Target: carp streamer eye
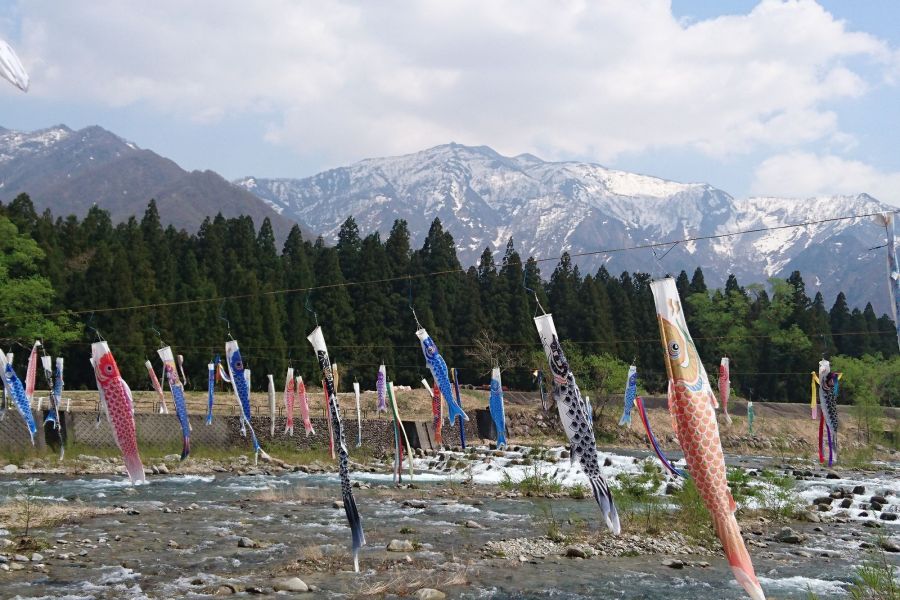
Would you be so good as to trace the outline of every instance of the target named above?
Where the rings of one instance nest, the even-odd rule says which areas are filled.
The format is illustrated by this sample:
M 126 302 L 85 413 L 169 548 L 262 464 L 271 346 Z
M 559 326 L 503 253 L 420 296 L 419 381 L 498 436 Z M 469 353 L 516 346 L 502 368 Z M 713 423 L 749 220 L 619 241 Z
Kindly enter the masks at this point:
M 242 369 L 243 367 L 243 365 L 241 361 L 237 361 L 235 364 L 235 369 Z
M 670 358 L 675 359 L 679 359 L 681 352 L 681 348 L 680 344 L 676 341 L 671 341 L 668 345 L 668 351 Z

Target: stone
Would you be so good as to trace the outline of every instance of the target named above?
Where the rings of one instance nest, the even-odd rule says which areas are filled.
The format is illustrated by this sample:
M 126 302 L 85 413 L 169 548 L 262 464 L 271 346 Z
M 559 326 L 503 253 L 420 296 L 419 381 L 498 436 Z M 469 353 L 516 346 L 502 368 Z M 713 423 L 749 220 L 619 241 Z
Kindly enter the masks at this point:
M 852 505 L 852 499 L 848 498 L 846 498 L 841 502 L 840 507 L 846 509 L 850 508 Z
M 41 562 L 44 560 L 44 556 L 41 554 L 36 552 L 32 554 L 31 559 L 32 562 Z
M 833 499 L 831 496 L 823 496 L 821 497 L 817 497 L 817 498 L 813 500 L 813 504 L 818 505 L 822 504 L 829 505 L 832 503 Z
M 873 504 L 877 503 L 881 505 L 887 504 L 887 500 L 884 496 L 880 495 L 874 495 L 870 497 L 870 502 Z
M 260 545 L 258 543 L 252 539 L 248 537 L 241 537 L 238 542 L 238 548 L 256 548 Z
M 895 553 L 900 551 L 900 544 L 896 541 L 889 539 L 885 538 L 880 541 L 880 547 L 887 552 Z
M 895 521 L 898 519 L 898 515 L 895 513 L 886 512 L 882 512 L 879 518 L 885 521 Z
M 881 525 L 879 523 L 872 521 L 866 521 L 862 523 L 863 527 L 872 528 L 881 528 Z M 859 517 L 865 516 L 869 516 L 864 513 L 860 513 Z M 882 517 L 886 515 L 891 513 L 882 513 Z
M 169 474 L 169 470 L 167 466 L 165 464 L 161 464 L 156 466 L 156 471 L 157 469 L 158 474 Z
M 416 598 L 419 600 L 444 600 L 447 596 L 442 592 L 432 588 L 422 588 L 416 592 Z
M 10 464 L 3 467 L 2 472 L 6 474 L 11 474 L 15 473 L 19 470 L 17 465 L 13 464 Z
M 265 589 L 259 586 L 253 586 L 246 588 L 246 590 L 245 590 L 248 594 L 257 595 L 261 595 L 266 593 Z
M 685 564 L 682 560 L 676 559 L 663 560 L 662 565 L 674 569 L 684 569 Z
M 410 552 L 414 551 L 414 547 L 411 541 L 406 540 L 402 540 L 394 539 L 389 542 L 386 549 L 392 552 Z
M 411 499 L 405 500 L 402 504 L 402 506 L 406 507 L 419 509 L 423 509 L 427 507 L 427 503 L 425 501 L 418 499 Z
M 15 562 L 10 565 L 9 566 L 11 570 L 15 571 L 22 570 L 25 568 L 23 564 L 18 562 Z
M 883 508 L 883 504 L 879 502 L 875 501 L 871 501 L 871 509 L 875 511 L 881 511 Z
M 275 591 L 298 592 L 308 592 L 309 588 L 304 581 L 297 577 L 290 577 L 286 578 L 278 579 L 273 582 L 273 587 Z
M 826 479 L 840 479 L 840 477 L 836 472 L 832 471 L 828 471 L 826 475 Z
M 342 500 L 334 500 L 332 504 L 332 508 L 338 509 L 342 509 L 344 508 L 344 504 Z
M 571 546 L 566 549 L 565 556 L 571 558 L 588 558 L 588 553 L 583 548 L 576 546 Z
M 775 535 L 775 541 L 790 544 L 799 544 L 804 539 L 801 535 L 790 527 L 784 527 Z
M 486 527 L 476 521 L 472 520 L 467 520 L 464 524 L 465 528 L 478 529 L 485 529 Z
M 30 560 L 27 556 L 20 554 L 16 554 L 11 558 L 16 562 L 29 562 Z
M 178 454 L 170 454 L 164 456 L 163 459 L 166 462 L 178 462 L 181 460 L 181 456 Z
M 213 593 L 214 596 L 221 596 L 232 595 L 236 593 L 236 588 L 229 584 L 224 584 L 218 586 Z
M 806 511 L 801 515 L 802 519 L 801 520 L 814 523 L 818 523 L 822 520 L 820 516 L 816 513 L 812 511 Z

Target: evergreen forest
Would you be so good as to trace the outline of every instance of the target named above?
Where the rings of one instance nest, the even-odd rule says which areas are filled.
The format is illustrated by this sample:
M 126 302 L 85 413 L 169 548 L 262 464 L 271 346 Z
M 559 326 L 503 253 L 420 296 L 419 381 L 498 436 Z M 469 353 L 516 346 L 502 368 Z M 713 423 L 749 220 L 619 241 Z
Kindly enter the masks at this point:
M 278 244 L 268 219 L 257 228 L 249 217 L 227 219 L 219 215 L 207 218 L 195 234 L 162 225 L 155 202 L 151 201 L 142 218 L 114 225 L 106 211 L 94 206 L 83 219 L 38 213 L 25 193 L 0 208 L 0 339 L 20 370 L 34 339 L 43 339 L 49 353 L 65 357 L 67 388 L 92 389 L 94 384 L 89 364 L 90 344 L 101 337 L 109 342 L 123 376 L 135 390 L 150 388 L 144 365 L 163 341 L 184 357 L 191 389 L 206 389 L 207 365 L 232 335 L 239 342 L 246 364 L 256 373 L 282 373 L 290 364 L 312 382 L 318 380 L 313 354 L 306 338 L 317 322 L 322 325 L 332 360 L 340 365 L 343 389 L 355 380 L 372 390 L 378 366 L 384 362 L 394 383 L 416 386 L 427 373 L 416 335 L 417 321 L 429 331 L 449 366 L 459 368 L 462 382 L 480 385 L 488 382 L 486 359 L 473 348 L 504 348 L 504 387 L 537 390 L 533 370 L 545 367 L 533 319 L 542 307 L 552 314 L 568 357 L 585 388 L 621 394 L 627 364 L 637 364 L 642 391 L 661 393 L 666 384 L 649 273 L 582 272 L 566 253 L 551 260 L 520 257 L 511 238 L 498 259 L 486 248 L 477 265 L 466 268 L 458 262 L 453 236 L 435 218 L 421 247 L 413 249 L 406 221 L 397 220 L 385 240 L 376 232 L 361 232 L 352 216 L 342 224 L 336 245 L 305 239 L 295 226 L 283 244 Z M 877 315 L 871 306 L 849 307 L 842 292 L 829 305 L 819 292 L 810 297 L 800 272 L 762 284 L 743 285 L 731 275 L 721 290 L 707 286 L 701 267 L 684 265 L 686 269 L 674 273 L 689 326 L 708 373 L 715 379 L 720 357 L 730 357 L 732 388 L 741 396 L 774 401 L 809 401 L 810 375 L 824 356 L 859 379 L 882 405 L 900 396 L 900 358 L 892 319 Z M 253 377 L 254 386 L 263 386 L 266 377 Z M 859 386 L 849 381 L 849 395 Z

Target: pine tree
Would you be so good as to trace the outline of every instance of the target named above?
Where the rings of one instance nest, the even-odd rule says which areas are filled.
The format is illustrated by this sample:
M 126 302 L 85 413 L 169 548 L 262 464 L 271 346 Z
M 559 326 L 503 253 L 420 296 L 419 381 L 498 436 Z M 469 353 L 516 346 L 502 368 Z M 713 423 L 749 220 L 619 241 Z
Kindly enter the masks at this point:
M 565 251 L 551 276 L 549 284 L 549 305 L 548 310 L 554 314 L 554 322 L 561 340 L 577 339 L 576 337 L 582 324 L 580 320 L 581 315 L 579 295 L 581 284 L 581 278 L 577 266 L 573 266 L 569 253 Z
M 690 294 L 690 281 L 686 272 L 687 271 L 682 270 L 676 278 L 676 288 L 679 294 L 679 297 L 685 302 Z
M 697 267 L 691 280 L 689 289 L 691 293 L 707 293 L 708 290 L 701 267 Z
M 846 297 L 843 292 L 839 292 L 829 314 L 831 331 L 834 337 L 836 348 L 839 354 L 848 354 L 853 345 L 851 335 L 847 335 L 851 330 L 851 316 L 849 307 L 846 301 Z

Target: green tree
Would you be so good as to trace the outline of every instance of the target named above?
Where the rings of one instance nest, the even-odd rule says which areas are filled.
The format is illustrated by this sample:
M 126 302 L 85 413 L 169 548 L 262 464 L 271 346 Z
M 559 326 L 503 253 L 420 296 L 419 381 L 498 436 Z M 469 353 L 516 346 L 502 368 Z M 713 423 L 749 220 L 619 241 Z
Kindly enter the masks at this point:
M 17 228 L 9 218 L 0 215 L 0 304 L 3 308 L 0 320 L 0 337 L 8 341 L 18 341 L 29 345 L 34 339 L 43 339 L 49 343 L 62 343 L 77 339 L 79 332 L 66 315 L 43 315 L 53 308 L 56 296 L 49 280 L 38 272 L 38 265 L 45 255 L 33 239 L 19 233 Z

